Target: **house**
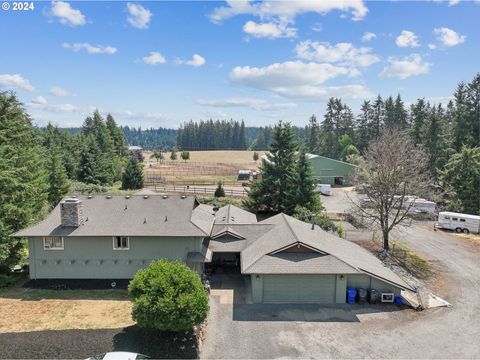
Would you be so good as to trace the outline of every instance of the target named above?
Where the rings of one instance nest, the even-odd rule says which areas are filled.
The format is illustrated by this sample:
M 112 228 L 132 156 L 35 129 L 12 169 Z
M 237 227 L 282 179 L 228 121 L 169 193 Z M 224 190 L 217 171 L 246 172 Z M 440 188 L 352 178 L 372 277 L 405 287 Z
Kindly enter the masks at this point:
M 352 185 L 355 179 L 358 166 L 345 162 L 314 154 L 306 153 L 312 167 L 313 172 L 318 184 L 343 185 Z M 261 159 L 268 159 L 265 155 Z
M 144 160 L 143 148 L 139 146 L 128 146 L 128 150 L 130 155 L 136 157 L 139 162 L 143 162 Z
M 32 279 L 131 279 L 137 270 L 146 266 L 153 260 L 164 258 L 181 260 L 201 274 L 205 271 L 205 266 L 214 267 L 230 266 L 250 282 L 253 302 L 260 303 L 344 303 L 347 287 L 374 288 L 379 291 L 399 294 L 401 290 L 414 290 L 373 255 L 359 246 L 312 225 L 283 214 L 258 222 L 255 215 L 232 205 L 227 205 L 219 209 L 199 204 L 193 196 L 99 196 L 66 197 L 42 222 L 12 235 L 18 237 L 27 237 L 29 241 L 30 265 L 30 275 Z

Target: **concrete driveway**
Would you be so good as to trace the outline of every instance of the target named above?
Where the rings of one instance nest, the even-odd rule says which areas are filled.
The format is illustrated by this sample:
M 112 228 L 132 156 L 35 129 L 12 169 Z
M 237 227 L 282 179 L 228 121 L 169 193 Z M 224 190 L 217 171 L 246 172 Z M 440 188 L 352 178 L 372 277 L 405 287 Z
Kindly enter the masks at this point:
M 480 244 L 456 238 L 453 234 L 438 231 L 434 233 L 430 224 L 417 223 L 395 236 L 433 262 L 440 271 L 438 275 L 446 280 L 435 291 L 454 306 L 450 308 L 439 308 L 418 312 L 408 309 L 400 310 L 394 307 L 347 305 L 331 307 L 254 305 L 246 303 L 220 304 L 219 296 L 212 296 L 207 338 L 201 354 L 202 358 L 408 358 L 480 358 Z

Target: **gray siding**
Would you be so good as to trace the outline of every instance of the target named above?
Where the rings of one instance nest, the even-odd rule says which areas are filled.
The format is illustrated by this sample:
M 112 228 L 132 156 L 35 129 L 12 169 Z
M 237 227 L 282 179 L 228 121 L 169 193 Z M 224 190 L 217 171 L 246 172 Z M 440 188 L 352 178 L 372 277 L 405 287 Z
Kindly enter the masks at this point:
M 347 287 L 356 288 L 375 289 L 381 292 L 392 292 L 396 295 L 400 295 L 401 289 L 395 286 L 365 274 L 360 274 L 356 275 L 347 275 Z
M 133 277 L 136 271 L 147 266 L 152 260 L 165 259 L 186 261 L 188 252 L 200 251 L 203 238 L 187 237 L 174 237 L 170 238 L 160 237 L 131 237 L 129 241 L 129 250 L 113 250 L 113 242 L 112 237 L 64 237 L 64 250 L 44 250 L 43 237 L 29 238 L 30 264 L 30 275 L 31 279 L 52 278 L 121 279 Z M 203 266 L 197 266 L 198 270 L 202 270 Z

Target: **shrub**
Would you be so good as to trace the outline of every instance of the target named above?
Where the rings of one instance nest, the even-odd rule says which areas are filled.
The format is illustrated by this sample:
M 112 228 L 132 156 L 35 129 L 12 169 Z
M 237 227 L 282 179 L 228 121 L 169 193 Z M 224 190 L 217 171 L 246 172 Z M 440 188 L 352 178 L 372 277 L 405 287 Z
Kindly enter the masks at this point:
M 219 181 L 216 189 L 214 195 L 214 197 L 218 198 L 221 197 L 225 197 L 225 192 L 221 181 Z
M 307 222 L 313 223 L 317 225 L 324 230 L 329 231 L 336 231 L 337 229 L 336 225 L 333 223 L 323 211 L 312 212 L 308 209 L 304 207 L 297 206 L 293 215 L 296 218 L 302 221 Z
M 6 275 L 8 274 L 0 274 L 0 289 L 3 288 L 9 287 L 15 284 L 18 280 L 18 276 L 17 276 L 14 274 Z
M 128 290 L 133 302 L 132 318 L 142 327 L 157 329 L 163 331 L 179 331 L 191 329 L 195 325 L 202 323 L 207 317 L 209 308 L 208 297 L 198 274 L 179 261 L 160 260 L 152 262 L 148 268 L 139 270 L 131 281 Z

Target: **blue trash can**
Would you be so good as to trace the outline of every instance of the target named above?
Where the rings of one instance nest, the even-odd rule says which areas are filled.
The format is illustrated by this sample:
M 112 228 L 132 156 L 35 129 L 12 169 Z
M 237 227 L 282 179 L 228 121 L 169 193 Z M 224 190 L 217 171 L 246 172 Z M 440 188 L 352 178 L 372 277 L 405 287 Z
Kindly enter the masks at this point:
M 347 291 L 347 300 L 348 304 L 354 304 L 356 299 L 357 291 L 355 288 L 348 288 Z
M 402 305 L 403 303 L 403 298 L 400 296 L 395 296 L 394 300 L 396 305 Z

